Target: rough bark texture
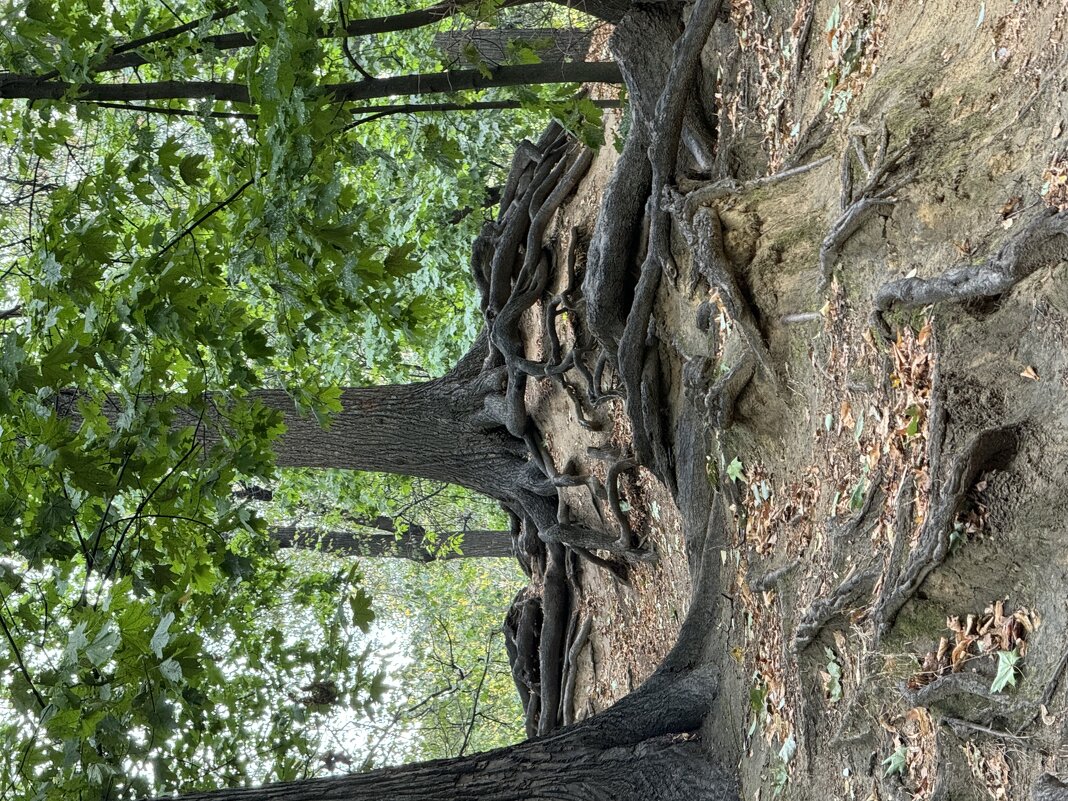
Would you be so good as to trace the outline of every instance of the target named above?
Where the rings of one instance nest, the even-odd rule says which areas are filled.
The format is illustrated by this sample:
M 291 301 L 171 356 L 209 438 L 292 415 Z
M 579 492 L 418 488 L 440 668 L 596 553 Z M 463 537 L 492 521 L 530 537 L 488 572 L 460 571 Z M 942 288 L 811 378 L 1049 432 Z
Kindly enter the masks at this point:
M 660 670 L 646 684 L 612 708 L 552 735 L 540 737 L 506 748 L 462 758 L 429 762 L 360 774 L 182 796 L 182 801 L 414 801 L 517 801 L 538 800 L 671 801 L 695 796 L 712 801 L 732 801 L 738 797 L 733 781 L 726 772 L 712 764 L 698 741 L 679 741 L 670 735 L 690 731 L 701 722 L 715 697 L 716 683 L 710 670 Z
M 183 796 L 183 801 L 671 801 L 694 797 L 716 801 L 734 798 L 730 782 L 708 770 L 707 760 L 698 743 L 676 743 L 667 737 L 636 744 L 603 748 L 541 739 L 510 749 L 482 754 L 457 761 L 430 762 L 336 779 L 318 779 L 246 790 L 235 790 Z
M 396 76 L 348 83 L 323 85 L 322 90 L 334 102 L 348 102 L 407 95 L 418 95 L 521 85 L 581 82 L 619 83 L 621 79 L 617 66 L 611 62 L 565 62 L 498 67 L 489 77 L 476 69 Z M 32 76 L 9 74 L 0 77 L 0 99 L 57 100 L 68 98 L 79 101 L 129 101 L 196 100 L 209 99 L 245 104 L 255 101 L 244 84 L 213 81 L 169 81 L 110 84 L 74 84 Z
M 277 448 L 277 463 L 283 467 L 318 467 L 394 473 L 461 485 L 512 506 L 530 503 L 531 496 L 554 491 L 543 482 L 539 483 L 525 444 L 494 424 L 481 422 L 485 400 L 499 389 L 499 376 L 478 372 L 484 340 L 480 339 L 472 352 L 459 366 L 442 378 L 423 383 L 344 389 L 340 399 L 342 408 L 325 430 L 313 416 L 298 414 L 288 393 L 280 390 L 258 390 L 251 396 L 268 408 L 282 412 L 286 429 Z
M 507 531 L 475 530 L 460 532 L 441 532 L 441 538 L 446 539 L 456 534 L 462 534 L 461 551 L 428 548 L 424 538 L 425 532 L 417 527 L 409 527 L 403 534 L 385 533 L 362 533 L 346 531 L 322 531 L 292 527 L 278 527 L 270 529 L 270 535 L 280 548 L 316 548 L 333 554 L 363 557 L 403 558 L 420 562 L 466 558 L 507 558 L 515 555 L 511 537 Z

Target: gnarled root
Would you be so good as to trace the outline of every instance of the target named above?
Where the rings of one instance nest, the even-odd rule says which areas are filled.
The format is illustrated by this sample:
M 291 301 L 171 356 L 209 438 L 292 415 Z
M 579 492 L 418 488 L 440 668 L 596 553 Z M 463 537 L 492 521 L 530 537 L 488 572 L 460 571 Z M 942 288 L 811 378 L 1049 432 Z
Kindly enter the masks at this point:
M 537 732 L 536 722 L 540 703 L 540 670 L 538 656 L 539 641 L 542 624 L 542 612 L 541 599 L 532 593 L 530 587 L 526 587 L 517 594 L 508 611 L 503 626 L 504 639 L 512 674 L 525 714 L 527 737 L 534 737 Z
M 812 604 L 802 617 L 794 636 L 793 649 L 795 653 L 800 653 L 810 645 L 826 624 L 844 609 L 871 593 L 878 575 L 877 570 L 857 571 L 844 581 L 829 597 L 819 600 Z
M 893 206 L 897 201 L 893 194 L 910 182 L 913 176 L 907 175 L 894 182 L 886 182 L 889 173 L 896 168 L 908 151 L 911 143 L 909 139 L 899 148 L 889 152 L 889 133 L 883 121 L 876 150 L 870 164 L 864 145 L 865 134 L 854 135 L 843 154 L 841 169 L 841 187 L 840 214 L 820 245 L 819 264 L 821 278 L 820 291 L 825 292 L 830 283 L 835 263 L 843 245 L 860 227 L 869 214 L 877 208 Z M 854 186 L 852 161 L 854 157 L 865 174 L 865 182 L 858 190 Z
M 979 265 L 960 266 L 928 280 L 916 277 L 899 279 L 885 284 L 877 293 L 874 301 L 873 326 L 886 336 L 889 332 L 882 315 L 894 307 L 913 308 L 945 302 L 958 303 L 974 299 L 992 297 L 1003 294 L 1037 270 L 1068 259 L 1068 214 L 1049 211 L 1042 214 L 1002 245 L 995 254 Z
M 884 585 L 872 615 L 877 636 L 882 636 L 890 629 L 898 613 L 932 571 L 943 563 L 950 551 L 950 536 L 954 520 L 964 502 L 967 493 L 982 471 L 1003 466 L 1013 455 L 1015 448 L 1015 432 L 1009 428 L 999 428 L 981 432 L 971 438 L 949 468 L 949 473 L 945 480 L 933 488 L 930 508 L 917 544 L 896 582 Z

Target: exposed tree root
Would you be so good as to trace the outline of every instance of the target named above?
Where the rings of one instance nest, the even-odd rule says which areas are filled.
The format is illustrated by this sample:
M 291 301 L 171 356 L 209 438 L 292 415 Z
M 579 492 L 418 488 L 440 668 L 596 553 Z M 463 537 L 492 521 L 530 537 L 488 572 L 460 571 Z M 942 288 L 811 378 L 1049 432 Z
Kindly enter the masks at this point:
M 755 593 L 760 593 L 770 591 L 783 579 L 801 565 L 800 559 L 795 559 L 783 566 L 759 576 L 747 576 L 746 580 L 751 591 Z
M 762 373 L 772 382 L 776 382 L 776 377 L 764 338 L 758 326 L 755 314 L 746 300 L 736 277 L 730 268 L 723 247 L 723 234 L 718 214 L 711 208 L 701 207 L 696 212 L 689 226 L 683 224 L 691 240 L 694 254 L 695 273 L 706 281 L 711 288 L 717 291 L 728 314 L 735 322 L 741 335 Z
M 504 639 L 512 674 L 525 714 L 525 725 L 528 738 L 537 734 L 536 722 L 539 709 L 540 685 L 538 650 L 542 616 L 541 599 L 532 593 L 530 587 L 526 587 L 517 594 L 510 607 L 503 625 Z
M 939 677 L 929 684 L 915 691 L 905 691 L 907 701 L 911 706 L 934 707 L 962 697 L 980 701 L 983 710 L 979 715 L 986 723 L 994 716 L 1009 716 L 1018 710 L 1020 704 L 1010 697 L 990 692 L 989 679 L 973 672 L 959 672 Z
M 954 461 L 945 480 L 933 487 L 930 505 L 919 539 L 900 575 L 893 584 L 884 584 L 872 614 L 877 635 L 882 636 L 890 629 L 898 613 L 932 571 L 942 564 L 949 554 L 952 525 L 965 500 L 966 495 L 981 471 L 1002 466 L 1012 455 L 1016 444 L 1013 429 L 1000 428 L 985 431 L 973 436 Z
M 587 300 L 585 324 L 614 362 L 632 303 L 634 290 L 635 253 L 641 253 L 640 238 L 652 183 L 652 168 L 648 155 L 653 134 L 656 103 L 665 85 L 663 80 L 670 68 L 669 53 L 679 33 L 679 16 L 669 8 L 650 5 L 626 17 L 614 31 L 610 44 L 634 101 L 635 116 L 622 153 L 604 194 L 590 243 L 582 291 Z
M 886 179 L 908 153 L 911 142 L 908 140 L 899 148 L 889 152 L 889 134 L 884 121 L 881 128 L 879 141 L 870 164 L 864 146 L 865 133 L 851 136 L 851 146 L 844 149 L 841 166 L 841 185 L 840 214 L 820 245 L 819 261 L 821 279 L 820 292 L 825 292 L 830 283 L 835 263 L 841 249 L 849 238 L 857 231 L 870 213 L 878 208 L 893 206 L 897 201 L 893 194 L 911 181 L 913 175 L 907 175 L 895 182 L 885 183 Z M 865 183 L 858 189 L 854 188 L 853 163 L 854 156 L 865 175 Z
M 887 283 L 877 293 L 874 301 L 873 324 L 884 336 L 889 333 L 882 314 L 896 307 L 913 308 L 947 302 L 955 303 L 1001 295 L 1042 267 L 1051 266 L 1068 259 L 1068 214 L 1046 211 L 1009 239 L 997 252 L 981 264 L 957 267 L 933 278 L 904 278 Z
M 839 543 L 845 543 L 846 547 L 851 550 L 855 545 L 859 537 L 868 532 L 873 524 L 872 512 L 877 502 L 881 504 L 883 499 L 882 486 L 885 471 L 879 467 L 871 479 L 860 509 L 846 521 L 839 521 L 836 516 L 829 521 L 829 532 L 837 549 Z
M 681 212 L 686 219 L 692 220 L 699 207 L 708 205 L 735 196 L 780 183 L 819 168 L 831 161 L 831 157 L 827 156 L 811 162 L 789 168 L 776 173 L 742 182 L 732 178 L 725 178 L 712 181 L 696 181 L 688 179 L 679 179 L 677 193 L 667 201 L 673 212 Z
M 665 444 L 658 350 L 652 318 L 653 308 L 662 275 L 666 272 L 674 278 L 677 274 L 670 248 L 670 213 L 659 204 L 665 190 L 674 180 L 679 146 L 690 88 L 700 62 L 700 52 L 711 31 L 723 0 L 697 0 L 682 37 L 676 45 L 672 64 L 656 107 L 655 129 L 658 137 L 648 156 L 652 166 L 652 182 L 649 203 L 649 240 L 645 258 L 641 266 L 632 304 L 619 342 L 618 355 L 619 374 L 625 388 L 627 413 L 634 422 L 634 448 L 636 457 L 674 491 L 674 471 Z
M 571 640 L 567 653 L 564 670 L 565 674 L 562 704 L 562 719 L 564 725 L 569 725 L 574 722 L 573 704 L 577 675 L 577 663 L 583 649 L 587 643 L 592 628 L 593 618 L 588 615 L 579 627 Z
M 537 734 L 546 734 L 561 724 L 561 708 L 564 652 L 565 648 L 566 626 L 570 616 L 571 600 L 571 591 L 566 578 L 565 550 L 561 545 L 550 544 L 547 549 L 548 555 L 543 586 L 543 605 L 544 615 L 539 645 L 540 689 L 541 693 Z
M 525 707 L 528 733 L 547 734 L 571 718 L 575 661 L 592 622 L 577 627 L 573 585 L 566 566 L 576 555 L 627 581 L 627 565 L 656 557 L 641 548 L 620 503 L 618 474 L 644 463 L 672 489 L 675 478 L 664 407 L 659 343 L 652 311 L 661 275 L 676 276 L 670 248 L 670 211 L 659 206 L 664 190 L 674 181 L 681 142 L 698 170 L 710 164 L 709 134 L 700 127 L 690 96 L 702 49 L 722 5 L 722 0 L 698 0 L 669 63 L 665 45 L 679 36 L 677 8 L 637 8 L 617 29 L 617 46 L 630 55 L 623 59 L 638 117 L 602 205 L 587 256 L 581 294 L 576 289 L 577 231 L 571 231 L 563 290 L 551 298 L 545 294 L 556 265 L 543 240 L 552 217 L 588 169 L 593 154 L 575 145 L 555 123 L 537 142 L 520 146 L 503 190 L 498 221 L 485 225 L 472 250 L 471 268 L 481 295 L 488 337 L 481 366 L 486 389 L 478 422 L 522 445 L 529 455 L 527 489 L 503 500 L 514 517 L 515 540 L 536 595 L 517 597 L 505 625 L 513 674 Z M 592 477 L 558 473 L 525 404 L 526 384 L 529 377 L 549 378 L 564 387 L 579 419 L 592 427 L 583 407 L 587 400 L 592 407 L 619 393 L 604 387 L 604 371 L 616 365 L 634 435 L 634 457 L 619 455 L 611 459 L 603 487 Z M 602 500 L 608 505 L 616 535 L 573 519 L 560 488 L 585 485 L 603 522 Z M 540 301 L 544 331 L 544 362 L 526 356 L 519 324 L 524 314 Z M 726 419 L 736 394 L 752 374 L 752 359 L 747 359 L 716 388 L 718 420 Z M 695 666 L 694 654 L 676 649 L 644 693 L 658 692 Z M 574 316 L 574 345 L 566 353 L 555 325 L 564 309 L 585 312 Z M 633 259 L 645 216 L 649 222 L 644 261 L 636 276 Z M 707 677 L 693 677 L 694 685 L 707 689 Z M 704 644 L 707 632 L 703 627 L 692 638 Z M 734 306 L 742 310 L 742 295 L 736 292 Z M 723 527 L 723 511 L 713 522 Z M 597 357 L 592 371 L 586 360 Z M 586 331 L 577 328 L 583 316 Z
M 915 481 L 912 471 L 906 471 L 904 476 L 900 483 L 895 501 L 895 513 L 894 538 L 883 576 L 883 585 L 896 585 L 900 574 L 905 545 L 909 538 L 913 525 L 912 508 L 914 504 L 914 496 Z
M 796 653 L 800 653 L 811 644 L 826 624 L 836 615 L 862 598 L 869 596 L 875 586 L 879 573 L 875 568 L 856 571 L 828 596 L 813 603 L 803 615 L 795 634 L 793 648 Z M 845 543 L 848 549 L 852 549 L 856 541 L 872 524 L 872 513 L 883 496 L 882 485 L 884 474 L 880 468 L 872 478 L 860 510 L 846 521 L 831 519 L 828 523 L 829 533 L 837 552 L 839 543 Z
M 804 66 L 806 53 L 814 21 L 816 6 L 815 0 L 809 0 L 797 38 L 796 51 L 791 69 L 791 85 L 796 86 L 800 79 Z
M 796 630 L 793 643 L 794 653 L 800 653 L 812 643 L 826 624 L 844 609 L 871 593 L 878 575 L 877 570 L 856 571 L 827 597 L 814 602 L 804 614 Z

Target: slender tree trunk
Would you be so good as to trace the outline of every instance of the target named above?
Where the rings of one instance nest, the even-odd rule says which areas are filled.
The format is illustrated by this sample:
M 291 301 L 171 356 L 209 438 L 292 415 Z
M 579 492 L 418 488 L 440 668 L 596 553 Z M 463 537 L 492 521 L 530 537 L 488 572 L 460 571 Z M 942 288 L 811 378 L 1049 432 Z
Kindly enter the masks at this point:
M 359 37 L 415 29 L 435 24 L 455 14 L 465 4 L 447 1 L 419 10 L 380 17 L 350 20 L 343 30 L 337 26 L 321 28 L 319 38 Z M 631 0 L 549 0 L 555 4 L 578 9 L 604 21 L 615 23 L 619 21 L 632 6 Z M 250 32 L 233 32 L 204 37 L 203 43 L 217 50 L 232 50 L 256 46 L 256 38 Z M 150 62 L 134 48 L 107 58 L 95 68 L 93 72 L 104 72 L 134 67 Z M 146 39 L 141 46 L 178 36 L 192 29 L 186 24 Z M 540 0 L 504 0 L 500 9 L 529 5 Z
M 505 558 L 514 556 L 511 538 L 508 531 L 476 530 L 462 532 L 461 550 L 436 551 L 426 548 L 423 530 L 417 527 L 410 528 L 402 534 L 386 533 L 362 533 L 343 531 L 322 531 L 289 527 L 279 527 L 270 529 L 270 537 L 282 548 L 317 547 L 332 554 L 367 557 L 404 558 L 419 562 L 465 558 Z M 444 532 L 442 537 L 450 537 L 460 532 Z
M 585 82 L 619 83 L 623 80 L 615 62 L 570 62 L 504 66 L 494 69 L 488 76 L 475 69 L 406 75 L 323 86 L 322 90 L 331 96 L 334 102 L 360 101 L 406 95 L 419 95 L 522 85 Z M 253 101 L 246 84 L 213 81 L 170 81 L 106 84 L 93 83 L 75 84 L 27 75 L 10 74 L 0 76 L 0 99 L 59 100 L 118 102 L 125 101 L 200 100 L 206 99 L 249 104 Z

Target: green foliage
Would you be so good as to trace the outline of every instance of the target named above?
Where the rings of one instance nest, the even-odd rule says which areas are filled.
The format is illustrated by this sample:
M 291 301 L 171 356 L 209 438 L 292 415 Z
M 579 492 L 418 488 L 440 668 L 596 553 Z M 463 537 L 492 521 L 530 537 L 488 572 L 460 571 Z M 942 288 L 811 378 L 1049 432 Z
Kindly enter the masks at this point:
M 515 141 L 536 131 L 548 112 L 594 143 L 598 111 L 567 86 L 489 96 L 522 99 L 525 109 L 488 115 L 399 115 L 360 125 L 320 87 L 356 77 L 339 40 L 317 37 L 337 20 L 337 9 L 305 0 L 253 0 L 210 21 L 217 6 L 198 0 L 178 5 L 27 0 L 3 8 L 0 70 L 71 82 L 223 81 L 248 84 L 250 104 L 165 101 L 123 110 L 66 99 L 0 103 L 6 182 L 0 189 L 0 308 L 20 311 L 0 324 L 0 664 L 6 677 L 0 725 L 0 785 L 15 798 L 140 798 L 162 792 L 297 777 L 347 764 L 327 743 L 342 721 L 389 715 L 417 701 L 402 690 L 416 663 L 396 664 L 381 641 L 382 626 L 397 625 L 417 644 L 416 661 L 441 664 L 442 624 L 432 615 L 407 624 L 352 563 L 278 556 L 265 535 L 269 521 L 295 520 L 336 527 L 344 517 L 385 514 L 425 526 L 431 539 L 469 514 L 475 501 L 464 494 L 411 509 L 411 494 L 436 492 L 410 480 L 275 470 L 272 450 L 282 432 L 280 417 L 249 398 L 256 387 L 289 387 L 297 407 L 326 423 L 339 406 L 339 386 L 425 378 L 445 371 L 477 333 L 480 320 L 463 254 L 482 221 L 477 214 L 449 223 L 455 209 L 480 207 L 488 187 L 500 184 Z M 519 729 L 515 706 L 492 707 L 499 726 L 457 727 L 477 702 L 483 710 L 514 694 L 501 669 L 500 641 L 473 607 L 501 609 L 513 591 L 507 571 L 488 578 L 464 562 L 435 579 L 413 574 L 415 604 L 443 617 L 465 677 L 487 675 L 481 691 L 446 670 L 452 688 L 415 723 L 420 738 L 399 737 L 424 756 L 502 744 Z M 352 43 L 356 58 L 371 73 L 427 70 L 432 28 Z M 190 30 L 135 48 L 146 60 L 136 73 L 99 71 L 124 45 L 199 18 Z M 241 29 L 256 37 L 255 48 L 219 51 L 207 37 Z M 345 3 L 349 19 L 395 12 L 386 0 Z M 276 488 L 271 508 L 234 495 L 245 484 Z M 499 2 L 464 7 L 474 19 L 490 19 Z M 460 624 L 444 613 L 472 608 Z
M 890 776 L 895 774 L 904 775 L 907 765 L 907 748 L 904 746 L 899 746 L 889 757 L 882 761 L 882 765 L 885 766 L 884 776 Z
M 837 655 L 829 648 L 825 647 L 825 654 L 828 659 L 826 667 L 825 691 L 831 703 L 835 703 L 841 700 L 843 696 L 843 690 L 841 682 L 842 676 L 842 667 L 837 659 Z
M 1021 657 L 1017 649 L 1010 651 L 998 650 L 998 666 L 996 674 L 991 686 L 991 693 L 1001 692 L 1008 686 L 1016 686 L 1016 670 Z
M 742 463 L 739 458 L 735 457 L 727 467 L 727 474 L 730 479 L 735 482 L 744 477 L 744 468 Z
M 389 630 L 405 632 L 407 663 L 395 671 L 381 714 L 375 720 L 379 727 L 389 724 L 394 735 L 399 729 L 410 733 L 405 737 L 392 736 L 375 741 L 362 762 L 365 767 L 415 760 L 441 758 L 487 750 L 514 742 L 522 727 L 522 710 L 513 684 L 501 632 L 502 612 L 526 580 L 512 560 L 470 559 L 418 565 L 401 560 L 378 560 L 366 570 L 377 578 L 373 591 Z

